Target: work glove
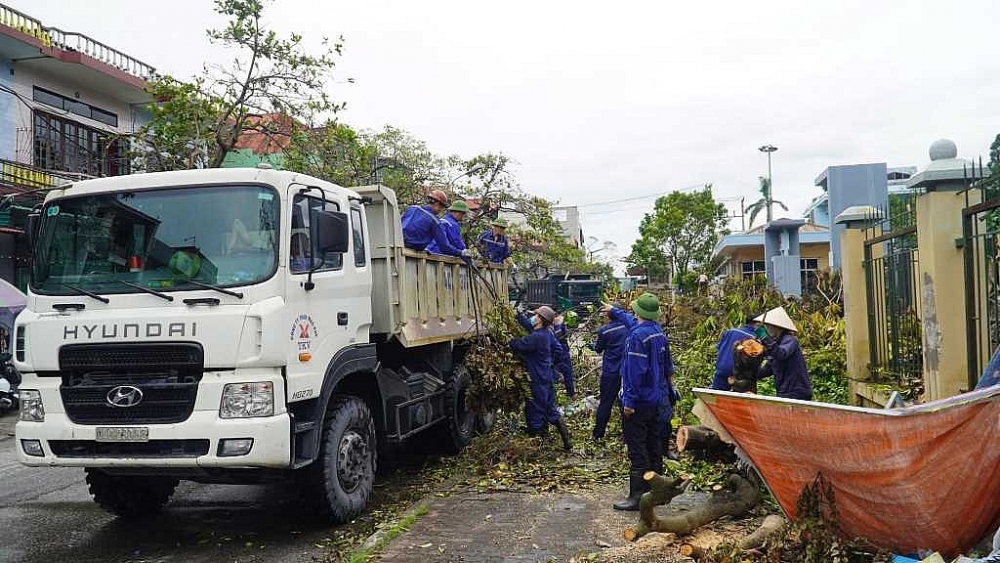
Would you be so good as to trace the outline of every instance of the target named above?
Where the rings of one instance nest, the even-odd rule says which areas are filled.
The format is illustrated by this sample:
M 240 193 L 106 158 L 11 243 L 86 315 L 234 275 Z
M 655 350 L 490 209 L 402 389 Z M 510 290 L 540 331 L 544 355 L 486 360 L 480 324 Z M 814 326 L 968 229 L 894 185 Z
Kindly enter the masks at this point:
M 469 258 L 473 257 L 473 252 L 469 249 L 463 249 L 461 252 L 461 256 L 464 258 Z

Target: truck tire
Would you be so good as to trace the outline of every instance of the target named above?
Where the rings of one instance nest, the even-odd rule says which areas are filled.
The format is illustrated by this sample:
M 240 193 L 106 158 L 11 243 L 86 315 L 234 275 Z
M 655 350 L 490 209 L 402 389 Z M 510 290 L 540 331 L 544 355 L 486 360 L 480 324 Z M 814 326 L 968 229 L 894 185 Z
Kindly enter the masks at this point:
M 306 499 L 314 504 L 315 511 L 323 518 L 335 524 L 347 523 L 362 513 L 373 494 L 377 460 L 377 445 L 374 421 L 368 406 L 362 399 L 352 396 L 334 395 L 332 399 L 324 420 L 319 456 L 312 464 L 303 470 Z
M 103 509 L 124 519 L 135 519 L 152 515 L 160 511 L 172 495 L 178 483 L 177 479 L 167 477 L 123 476 L 110 475 L 98 469 L 86 468 L 85 473 L 90 494 Z
M 466 408 L 465 395 L 471 379 L 467 368 L 461 364 L 457 364 L 454 368 L 453 379 L 445 396 L 445 404 L 447 411 L 447 438 L 444 442 L 449 453 L 454 454 L 460 453 L 472 440 L 476 432 L 477 420 L 476 414 Z

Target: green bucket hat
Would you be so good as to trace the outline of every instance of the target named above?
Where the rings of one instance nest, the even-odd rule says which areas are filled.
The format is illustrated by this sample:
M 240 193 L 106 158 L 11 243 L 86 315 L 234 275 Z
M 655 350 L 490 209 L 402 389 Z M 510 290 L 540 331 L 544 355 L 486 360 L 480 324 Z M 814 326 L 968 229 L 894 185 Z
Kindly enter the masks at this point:
M 641 318 L 647 320 L 658 320 L 660 315 L 660 306 L 659 301 L 656 295 L 646 292 L 633 301 L 632 308 L 636 315 Z
M 493 220 L 492 220 L 490 224 L 495 227 L 502 228 L 507 228 L 508 224 L 506 220 L 502 218 L 498 218 Z
M 470 209 L 468 205 L 465 201 L 461 200 L 455 200 L 449 208 L 449 211 L 456 212 L 469 213 Z

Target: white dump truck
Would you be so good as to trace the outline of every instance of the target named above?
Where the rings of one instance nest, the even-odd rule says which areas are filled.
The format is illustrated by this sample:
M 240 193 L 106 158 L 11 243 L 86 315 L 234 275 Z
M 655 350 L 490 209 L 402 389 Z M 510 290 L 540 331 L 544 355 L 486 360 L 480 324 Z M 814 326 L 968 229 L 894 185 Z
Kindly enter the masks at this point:
M 15 430 L 19 460 L 28 466 L 83 466 L 92 496 L 103 507 L 121 516 L 139 516 L 162 508 L 180 479 L 219 484 L 297 480 L 325 518 L 342 523 L 360 514 L 372 494 L 378 454 L 423 432 L 434 432 L 455 451 L 491 422 L 466 410 L 463 398 L 470 377 L 462 362 L 471 338 L 487 328 L 476 321 L 507 293 L 507 271 L 501 267 L 430 255 L 404 248 L 398 207 L 393 190 L 380 186 L 346 189 L 309 176 L 263 168 L 198 170 L 136 175 L 83 181 L 52 191 L 27 223 L 34 250 L 27 305 L 14 327 L 14 362 L 23 377 L 21 414 Z

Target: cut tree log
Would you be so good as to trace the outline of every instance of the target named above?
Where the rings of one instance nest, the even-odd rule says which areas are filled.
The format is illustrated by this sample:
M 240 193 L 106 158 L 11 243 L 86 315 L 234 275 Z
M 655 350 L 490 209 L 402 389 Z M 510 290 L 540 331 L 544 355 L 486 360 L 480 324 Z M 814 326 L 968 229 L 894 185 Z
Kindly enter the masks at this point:
M 759 528 L 754 532 L 746 536 L 737 543 L 737 547 L 744 550 L 755 549 L 761 547 L 767 540 L 771 536 L 780 530 L 785 523 L 785 519 L 781 516 L 772 514 L 765 517 Z
M 644 478 L 653 485 L 653 489 L 642 496 L 640 503 L 640 519 L 636 525 L 625 530 L 624 537 L 626 541 L 633 541 L 650 532 L 670 532 L 679 536 L 689 534 L 696 529 L 725 516 L 740 517 L 759 503 L 759 494 L 757 488 L 745 478 L 735 474 L 730 475 L 724 488 L 711 494 L 706 502 L 687 511 L 662 517 L 655 515 L 655 506 L 666 503 L 681 492 L 680 480 L 667 478 L 648 471 Z M 661 491 L 657 492 L 656 487 L 658 481 Z M 666 502 L 656 502 L 663 498 Z
M 785 519 L 781 516 L 777 515 L 768 515 L 757 530 L 739 540 L 736 544 L 736 548 L 740 550 L 750 550 L 760 548 L 774 534 L 779 531 L 785 523 Z M 708 547 L 695 543 L 694 540 L 689 540 L 681 544 L 679 549 L 679 553 L 684 556 L 697 560 L 701 559 L 705 554 L 716 546 Z
M 688 452 L 698 458 L 716 461 L 732 462 L 736 460 L 734 445 L 723 442 L 717 432 L 706 426 L 682 426 L 677 430 L 676 444 L 679 452 Z
M 639 526 L 644 522 L 656 520 L 655 506 L 667 504 L 675 497 L 679 495 L 686 489 L 688 482 L 678 478 L 673 478 L 658 474 L 652 471 L 647 471 L 642 478 L 650 484 L 650 490 L 642 495 L 640 502 L 640 524 L 635 528 L 627 528 L 624 533 L 626 541 L 633 541 L 646 534 L 657 530 L 643 528 L 639 532 Z M 636 535 L 631 535 L 633 531 Z

